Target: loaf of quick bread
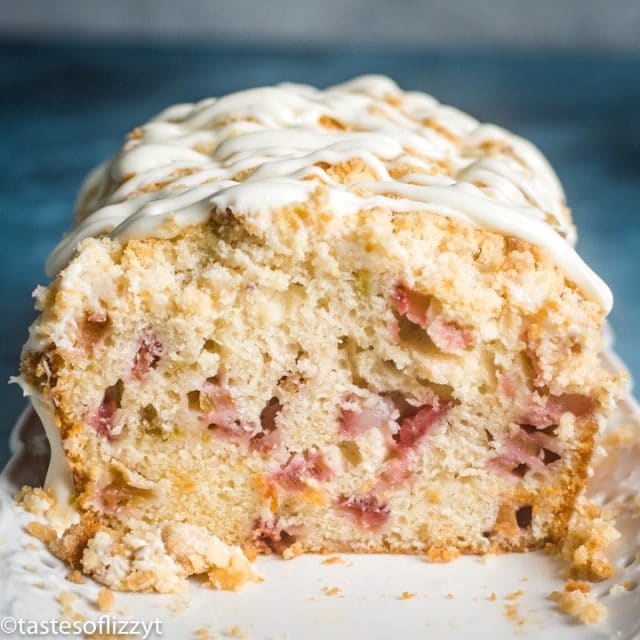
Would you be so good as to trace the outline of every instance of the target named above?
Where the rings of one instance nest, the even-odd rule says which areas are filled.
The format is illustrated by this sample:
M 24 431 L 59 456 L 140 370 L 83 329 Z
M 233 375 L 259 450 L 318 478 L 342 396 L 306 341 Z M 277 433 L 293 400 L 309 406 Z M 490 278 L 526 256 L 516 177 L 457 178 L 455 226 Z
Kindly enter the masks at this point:
M 214 587 L 234 588 L 258 576 L 249 561 L 256 553 L 390 552 L 426 554 L 431 560 L 447 560 L 459 554 L 534 549 L 563 539 L 576 499 L 584 486 L 596 435 L 611 408 L 620 382 L 600 365 L 602 323 L 611 306 L 611 292 L 574 252 L 575 233 L 559 182 L 540 152 L 529 143 L 497 127 L 484 124 L 419 92 L 402 92 L 390 79 L 368 76 L 324 90 L 289 83 L 171 107 L 130 134 L 120 152 L 90 175 L 78 199 L 77 225 L 52 254 L 48 266 L 52 284 L 35 292 L 39 311 L 23 353 L 20 379 L 47 428 L 53 458 L 45 485 L 57 523 L 48 545 L 73 567 L 116 589 L 172 591 L 191 574 L 207 574 Z

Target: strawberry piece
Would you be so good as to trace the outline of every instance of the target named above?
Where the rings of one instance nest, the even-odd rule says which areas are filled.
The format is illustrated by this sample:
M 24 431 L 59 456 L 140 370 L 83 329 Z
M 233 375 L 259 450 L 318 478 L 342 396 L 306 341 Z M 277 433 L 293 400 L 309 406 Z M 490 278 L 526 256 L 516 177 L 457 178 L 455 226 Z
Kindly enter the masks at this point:
M 200 401 L 203 411 L 202 419 L 208 428 L 219 430 L 227 435 L 246 437 L 250 434 L 240 426 L 240 415 L 233 398 L 225 382 L 221 381 L 217 377 L 206 380 L 200 396 Z
M 471 337 L 453 321 L 445 321 L 440 318 L 433 318 L 426 330 L 428 335 L 437 348 L 446 353 L 460 355 L 471 343 Z M 431 316 L 428 312 L 427 317 Z
M 411 322 L 424 329 L 431 340 L 437 348 L 446 353 L 455 354 L 460 354 L 472 343 L 472 339 L 468 332 L 461 327 L 455 322 L 442 319 L 435 310 L 429 297 L 406 288 L 402 285 L 396 285 L 394 292 L 394 298 L 397 312 Z
M 279 445 L 281 440 L 279 431 L 276 424 L 276 418 L 282 407 L 278 398 L 273 396 L 260 413 L 260 422 L 262 430 L 250 439 L 250 446 L 256 450 L 265 451 L 271 450 Z
M 156 367 L 163 352 L 163 345 L 154 334 L 146 333 L 140 339 L 138 348 L 134 357 L 129 376 L 133 380 L 139 380 L 151 369 Z
M 383 470 L 376 486 L 379 490 L 383 491 L 395 487 L 411 480 L 414 474 L 409 467 L 410 463 L 409 449 L 399 447 L 395 454 L 384 463 Z
M 415 447 L 422 438 L 433 431 L 440 423 L 451 407 L 450 403 L 442 402 L 436 399 L 434 404 L 426 404 L 418 408 L 414 415 L 406 417 L 401 421 L 399 431 L 395 434 L 394 438 L 400 447 L 411 448 Z
M 561 455 L 554 450 L 554 443 L 553 436 L 536 429 L 531 425 L 521 425 L 520 429 L 514 434 L 505 439 L 502 446 L 503 453 L 489 460 L 487 466 L 494 471 L 503 474 L 509 474 L 522 477 L 530 470 L 537 472 L 544 472 L 546 468 L 561 459 Z
M 340 428 L 341 432 L 348 436 L 353 437 L 360 435 L 371 429 L 378 428 L 389 428 L 394 410 L 393 402 L 387 398 L 375 397 L 364 399 L 352 395 L 348 400 L 349 404 L 357 403 L 358 409 L 347 409 L 343 411 L 340 417 Z
M 122 382 L 118 381 L 117 383 L 107 388 L 104 393 L 102 401 L 89 418 L 89 422 L 99 435 L 112 438 L 112 432 L 115 426 L 115 422 L 116 414 L 121 405 L 121 400 L 123 388 Z
M 79 344 L 85 351 L 90 352 L 103 340 L 110 326 L 110 320 L 107 312 L 97 311 L 88 311 L 83 319 L 79 323 Z
M 394 292 L 394 296 L 396 308 L 399 314 L 404 316 L 411 322 L 426 330 L 429 324 L 427 314 L 430 302 L 428 297 L 405 288 L 403 285 L 396 285 Z
M 290 546 L 296 542 L 296 537 L 288 533 L 284 528 L 279 518 L 275 517 L 268 520 L 261 518 L 257 518 L 254 523 L 254 527 L 252 535 L 254 543 L 258 550 L 266 554 L 274 553 L 280 555 Z
M 356 496 L 347 496 L 343 495 L 339 497 L 336 503 L 336 507 L 347 514 L 361 527 L 374 530 L 381 528 L 389 520 L 390 512 L 388 506 L 382 502 L 373 494 L 368 493 Z
M 541 399 L 532 393 L 524 376 L 520 373 L 503 374 L 499 384 L 503 394 L 517 408 L 516 421 L 520 424 L 531 425 L 538 429 L 545 429 L 557 425 L 562 415 L 569 412 L 578 418 L 583 418 L 589 416 L 595 408 L 596 404 L 593 398 L 582 394 L 572 393 L 565 393 L 558 395 L 549 395 Z
M 312 479 L 322 482 L 328 480 L 332 476 L 333 472 L 324 457 L 322 451 L 306 451 L 303 453 L 297 453 L 291 456 L 289 460 L 272 477 L 277 484 L 286 490 L 295 492 L 304 490 L 308 485 L 307 480 Z
M 551 395 L 546 397 L 541 405 L 530 400 L 522 411 L 519 423 L 532 425 L 539 429 L 544 429 L 553 425 L 557 425 L 562 415 L 568 412 L 572 413 L 577 417 L 585 417 L 594 409 L 594 403 L 592 399 L 581 394 L 563 394 L 558 396 Z

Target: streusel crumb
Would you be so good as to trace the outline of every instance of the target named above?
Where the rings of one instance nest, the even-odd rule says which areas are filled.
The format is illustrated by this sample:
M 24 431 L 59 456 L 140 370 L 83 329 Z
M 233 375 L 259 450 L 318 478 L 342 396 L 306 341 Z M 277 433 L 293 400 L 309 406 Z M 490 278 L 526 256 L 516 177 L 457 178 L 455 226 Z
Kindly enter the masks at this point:
M 114 595 L 112 591 L 106 588 L 101 588 L 98 593 L 97 601 L 97 605 L 98 609 L 102 612 L 108 612 L 112 610 L 115 604 L 115 600 Z
M 290 546 L 284 549 L 282 553 L 282 558 L 286 560 L 290 560 L 302 554 L 303 553 L 302 546 L 298 541 Z
M 18 492 L 15 498 L 18 503 L 24 509 L 30 513 L 40 516 L 46 514 L 49 509 L 55 505 L 55 500 L 46 491 L 41 488 L 25 486 Z
M 25 527 L 26 532 L 47 545 L 50 545 L 56 538 L 55 530 L 50 526 L 37 521 L 30 521 Z
M 427 551 L 426 558 L 429 563 L 448 563 L 460 557 L 461 553 L 456 547 L 445 547 L 433 546 Z
M 566 614 L 576 618 L 581 622 L 585 624 L 599 624 L 607 619 L 607 608 L 595 598 L 591 593 L 580 588 L 572 589 L 568 583 L 565 587 L 564 591 L 555 591 L 550 594 L 550 599 L 557 603 L 561 611 Z
M 70 582 L 76 584 L 82 584 L 86 582 L 86 578 L 84 576 L 80 571 L 76 570 L 72 570 L 66 575 L 65 579 Z
M 613 569 L 607 555 L 609 549 L 614 542 L 620 538 L 620 534 L 615 527 L 615 520 L 613 514 L 608 510 L 585 499 L 579 499 L 573 516 L 570 521 L 568 533 L 561 548 L 562 556 L 570 562 L 570 573 L 573 578 L 596 582 L 607 579 L 611 576 Z
M 74 609 L 75 604 L 78 600 L 78 596 L 74 593 L 70 591 L 63 591 L 58 595 L 58 600 L 61 606 L 62 615 L 68 619 L 73 619 L 75 614 Z

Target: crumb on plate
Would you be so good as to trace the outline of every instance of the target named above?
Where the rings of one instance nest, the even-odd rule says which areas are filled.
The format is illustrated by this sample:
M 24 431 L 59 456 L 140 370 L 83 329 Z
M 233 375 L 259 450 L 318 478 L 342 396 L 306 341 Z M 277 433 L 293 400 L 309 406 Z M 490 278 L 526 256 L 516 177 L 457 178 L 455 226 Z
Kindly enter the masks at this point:
M 51 507 L 55 505 L 55 501 L 46 491 L 41 488 L 28 486 L 24 485 L 15 497 L 16 502 L 26 511 L 35 515 L 43 516 Z
M 518 608 L 517 604 L 505 604 L 504 607 L 504 612 L 507 619 L 517 625 L 520 626 L 524 625 L 525 620 L 521 617 Z
M 572 578 L 596 582 L 604 580 L 611 576 L 613 568 L 606 554 L 610 546 L 621 537 L 615 526 L 614 516 L 609 510 L 583 499 L 577 503 L 575 512 L 571 519 L 569 529 L 565 540 L 560 550 L 563 557 L 571 563 L 570 572 Z
M 296 542 L 291 545 L 283 550 L 282 554 L 282 558 L 286 560 L 290 560 L 302 554 L 302 545 L 298 542 Z
M 113 593 L 110 589 L 105 588 L 101 588 L 98 593 L 97 602 L 98 609 L 102 612 L 108 612 L 112 610 L 115 603 L 115 599 Z
M 71 591 L 66 590 L 61 592 L 58 597 L 58 602 L 60 603 L 63 616 L 66 618 L 73 618 L 74 612 L 73 608 L 78 598 L 76 594 Z
M 459 550 L 453 547 L 431 546 L 427 552 L 426 557 L 427 561 L 431 563 L 448 563 L 458 558 L 461 554 Z
M 65 579 L 69 582 L 76 584 L 84 584 L 86 581 L 86 579 L 82 573 L 79 570 L 75 569 L 67 573 Z
M 48 545 L 56 539 L 56 535 L 55 531 L 51 526 L 45 525 L 37 521 L 32 521 L 26 524 L 25 529 L 28 534 L 36 538 L 45 544 Z
M 555 591 L 550 594 L 549 598 L 558 604 L 560 611 L 577 619 L 584 624 L 597 624 L 607 619 L 607 608 L 595 598 L 590 592 L 590 588 L 585 591 L 581 581 L 570 581 L 565 586 L 564 591 Z

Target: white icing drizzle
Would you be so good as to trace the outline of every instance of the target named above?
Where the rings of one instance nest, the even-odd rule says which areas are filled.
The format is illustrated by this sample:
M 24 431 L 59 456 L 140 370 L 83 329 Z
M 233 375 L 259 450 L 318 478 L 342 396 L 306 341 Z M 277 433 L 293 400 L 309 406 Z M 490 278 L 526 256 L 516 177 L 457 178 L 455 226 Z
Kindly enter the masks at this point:
M 364 76 L 326 90 L 291 83 L 249 90 L 169 108 L 135 131 L 118 154 L 92 172 L 78 196 L 78 226 L 53 250 L 46 267 L 51 277 L 67 264 L 81 239 L 107 233 L 122 240 L 149 236 L 170 237 L 186 226 L 205 222 L 214 208 L 227 209 L 250 220 L 254 228 L 268 229 L 270 210 L 309 198 L 320 183 L 328 190 L 330 211 L 337 216 L 377 206 L 396 211 L 426 210 L 524 240 L 541 247 L 587 297 L 597 301 L 607 313 L 613 304 L 611 291 L 574 251 L 575 234 L 559 181 L 543 156 L 532 144 L 494 125 L 483 124 L 421 92 L 402 92 L 390 79 L 380 76 Z M 334 179 L 326 168 L 357 158 L 369 168 L 366 180 L 343 185 Z M 392 178 L 394 168 L 411 167 L 400 178 Z
M 10 379 L 21 387 L 25 396 L 29 396 L 33 407 L 44 428 L 50 447 L 50 460 L 43 488 L 55 499 L 56 504 L 47 514 L 50 523 L 54 525 L 59 533 L 79 518 L 74 501 L 74 489 L 72 475 L 63 448 L 60 432 L 55 423 L 55 412 L 51 402 L 45 399 L 38 389 L 26 381 L 21 375 Z

